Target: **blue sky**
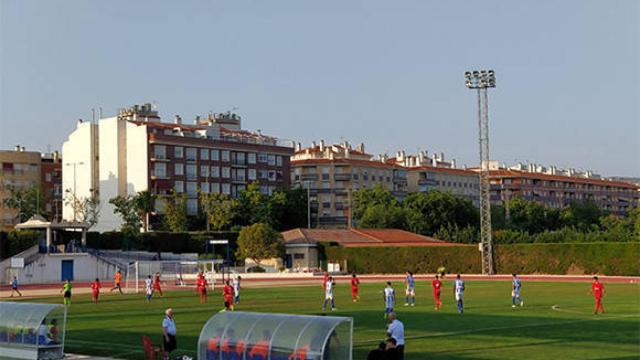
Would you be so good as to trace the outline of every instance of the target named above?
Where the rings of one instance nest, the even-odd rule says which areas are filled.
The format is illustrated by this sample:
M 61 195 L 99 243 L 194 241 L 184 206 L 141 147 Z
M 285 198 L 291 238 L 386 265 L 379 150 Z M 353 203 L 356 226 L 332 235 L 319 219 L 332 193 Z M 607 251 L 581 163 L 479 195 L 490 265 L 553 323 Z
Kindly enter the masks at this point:
M 91 108 L 101 106 L 107 116 L 114 114 L 119 107 L 153 100 L 167 122 L 177 113 L 188 119 L 211 110 L 218 112 L 238 107 L 246 128 L 307 143 L 313 140 L 365 142 L 369 153 L 424 150 L 441 152 L 463 164 L 474 165 L 478 162 L 475 95 L 464 87 L 463 71 L 478 68 L 495 68 L 498 87 L 490 92 L 491 158 L 510 163 L 517 160 L 596 170 L 605 175 L 640 175 L 640 2 L 634 1 L 276 1 L 46 1 L 5 0 L 0 3 L 0 149 L 22 144 L 29 149 L 59 149 L 79 118 L 91 118 Z

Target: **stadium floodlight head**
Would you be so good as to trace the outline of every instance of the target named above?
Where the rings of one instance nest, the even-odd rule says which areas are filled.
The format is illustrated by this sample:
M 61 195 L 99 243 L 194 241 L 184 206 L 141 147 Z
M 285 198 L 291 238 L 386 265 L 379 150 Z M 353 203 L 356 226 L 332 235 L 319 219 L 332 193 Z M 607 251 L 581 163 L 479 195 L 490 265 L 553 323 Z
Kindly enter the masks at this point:
M 495 70 L 477 70 L 475 71 L 469 71 L 465 72 L 465 83 L 467 87 L 471 89 L 492 88 L 496 86 Z

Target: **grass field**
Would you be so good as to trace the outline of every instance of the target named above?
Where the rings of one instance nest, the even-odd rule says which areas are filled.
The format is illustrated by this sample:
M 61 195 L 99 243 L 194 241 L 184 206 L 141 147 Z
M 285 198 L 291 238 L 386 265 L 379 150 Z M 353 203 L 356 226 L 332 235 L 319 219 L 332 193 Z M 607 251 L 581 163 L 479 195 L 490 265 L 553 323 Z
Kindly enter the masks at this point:
M 592 314 L 593 298 L 588 293 L 589 283 L 534 282 L 524 283 L 522 293 L 526 306 L 512 309 L 510 301 L 510 282 L 467 281 L 464 315 L 457 314 L 451 291 L 451 283 L 447 281 L 443 292 L 444 310 L 434 311 L 430 288 L 423 281 L 418 284 L 417 307 L 402 307 L 404 298 L 400 298 L 397 308 L 399 318 L 404 322 L 407 341 L 405 359 L 640 359 L 640 286 L 636 284 L 606 284 L 608 295 L 603 302 L 608 314 L 596 316 Z M 178 353 L 194 356 L 199 332 L 206 320 L 221 308 L 221 295 L 217 292 L 211 295 L 209 304 L 201 306 L 195 293 L 188 291 L 166 293 L 164 298 L 154 298 L 150 304 L 145 303 L 144 295 L 104 295 L 99 305 L 91 304 L 89 295 L 74 296 L 69 312 L 66 352 L 110 356 L 129 359 L 142 359 L 140 335 L 149 335 L 156 342 L 160 341 L 160 325 L 165 307 L 174 308 L 178 332 Z M 384 336 L 385 323 L 380 292 L 383 287 L 382 283 L 361 285 L 361 302 L 353 304 L 347 284 L 338 284 L 336 291 L 336 316 L 350 316 L 354 318 L 354 359 L 366 359 L 366 355 Z M 242 302 L 236 309 L 246 311 L 310 314 L 319 314 L 323 295 L 320 286 L 253 289 L 242 289 Z M 41 298 L 38 302 L 60 302 L 62 298 Z M 403 293 L 401 284 L 395 282 L 396 292 Z

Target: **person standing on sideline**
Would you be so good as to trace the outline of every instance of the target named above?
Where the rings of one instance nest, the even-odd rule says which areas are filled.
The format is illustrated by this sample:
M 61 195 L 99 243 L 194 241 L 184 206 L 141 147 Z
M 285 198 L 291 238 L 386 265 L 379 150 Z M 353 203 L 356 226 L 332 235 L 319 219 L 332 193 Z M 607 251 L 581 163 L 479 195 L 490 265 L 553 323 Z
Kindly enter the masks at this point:
M 21 297 L 22 295 L 18 288 L 18 281 L 16 276 L 13 276 L 13 278 L 10 284 L 11 284 L 11 293 L 10 297 L 12 297 L 14 296 L 14 292 L 16 293 Z
M 120 270 L 118 270 L 114 275 L 114 287 L 109 291 L 112 292 L 117 289 L 121 295 L 122 294 L 123 294 L 121 286 L 122 274 Z
M 336 310 L 333 292 L 333 288 L 335 285 L 335 283 L 332 277 L 330 276 L 324 286 L 325 292 L 325 297 L 322 308 L 324 314 L 325 311 L 326 313 L 326 307 L 328 302 L 330 301 L 331 305 L 331 311 L 335 311 Z
M 100 290 L 101 288 L 101 284 L 98 278 L 97 277 L 93 283 L 91 283 L 92 294 L 92 298 L 95 304 L 98 304 Z
M 405 298 L 405 302 L 404 306 L 409 306 L 409 296 L 412 299 L 411 306 L 415 306 L 415 281 L 413 275 L 413 273 L 407 270 L 405 280 L 406 289 Z
M 359 287 L 360 281 L 357 277 L 355 273 L 353 273 L 352 276 L 351 282 L 351 286 L 352 302 L 356 302 L 360 299 L 359 294 Z
M 512 307 L 515 308 L 516 306 L 516 301 L 521 307 L 524 305 L 524 301 L 522 299 L 520 295 L 520 292 L 522 284 L 520 278 L 516 275 L 518 274 L 512 274 Z
M 404 354 L 405 341 L 404 330 L 404 326 L 402 322 L 398 320 L 395 312 L 391 312 L 389 315 L 390 322 L 387 328 L 387 336 L 395 340 L 396 342 L 395 347 L 399 354 L 399 358 L 403 360 Z
M 602 297 L 604 296 L 605 292 L 604 286 L 599 280 L 598 276 L 593 276 L 594 281 L 592 284 L 590 292 L 594 295 L 595 299 L 595 305 L 594 314 L 596 314 L 597 316 L 598 310 L 601 310 L 601 313 L 604 314 L 605 310 L 602 304 Z
M 63 293 L 63 302 L 65 306 L 70 305 L 71 303 L 72 287 L 71 281 L 67 280 L 65 280 L 61 293 Z
M 460 274 L 457 274 L 453 289 L 455 297 L 457 304 L 458 311 L 461 315 L 463 312 L 463 294 L 465 290 L 465 286 L 464 282 L 461 278 Z
M 168 360 L 171 352 L 177 348 L 176 334 L 177 332 L 172 308 L 168 308 L 165 312 L 165 316 L 162 322 L 163 340 L 163 359 Z
M 439 274 L 435 274 L 435 278 L 432 282 L 433 293 L 435 300 L 435 310 L 440 310 L 442 307 L 441 295 L 442 283 L 439 278 Z

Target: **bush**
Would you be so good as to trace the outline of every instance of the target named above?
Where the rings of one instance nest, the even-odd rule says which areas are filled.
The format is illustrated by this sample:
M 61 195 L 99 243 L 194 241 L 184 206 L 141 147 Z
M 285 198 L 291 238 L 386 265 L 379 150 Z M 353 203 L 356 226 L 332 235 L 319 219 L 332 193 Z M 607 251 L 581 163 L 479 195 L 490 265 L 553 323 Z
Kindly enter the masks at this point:
M 640 243 L 560 243 L 558 244 L 519 244 L 497 245 L 495 249 L 495 262 L 498 273 L 549 274 L 597 274 L 635 276 L 640 275 Z M 408 270 L 418 273 L 435 273 L 438 267 L 443 266 L 451 273 L 481 273 L 481 260 L 477 245 L 458 246 L 418 247 L 373 247 L 347 248 L 335 246 L 324 246 L 324 254 L 329 262 L 347 261 L 348 271 L 359 273 L 402 273 Z
M 15 230 L 13 231 L 0 233 L 0 259 L 11 257 L 33 246 L 38 244 L 40 236 L 40 232 L 36 230 Z
M 247 269 L 247 272 L 252 273 L 264 273 L 267 271 L 263 268 L 258 266 L 252 266 Z

